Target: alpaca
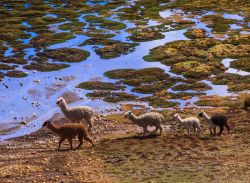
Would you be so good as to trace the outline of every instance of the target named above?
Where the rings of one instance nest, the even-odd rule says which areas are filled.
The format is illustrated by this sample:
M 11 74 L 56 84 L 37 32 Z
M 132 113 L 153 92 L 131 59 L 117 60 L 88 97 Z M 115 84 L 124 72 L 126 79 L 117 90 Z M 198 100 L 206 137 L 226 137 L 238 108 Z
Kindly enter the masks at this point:
M 215 115 L 211 117 L 210 117 L 203 111 L 199 113 L 199 117 L 201 117 L 206 120 L 209 126 L 210 134 L 215 136 L 216 134 L 216 126 L 219 126 L 220 128 L 220 132 L 218 133 L 219 137 L 222 133 L 224 129 L 224 125 L 228 130 L 228 133 L 230 133 L 230 128 L 227 123 L 227 117 L 222 115 Z M 212 130 L 213 128 L 213 132 L 212 134 Z
M 80 143 L 79 144 L 77 148 L 78 149 L 80 148 L 83 143 L 83 139 L 87 140 L 88 141 L 94 146 L 94 142 L 93 141 L 89 136 L 86 130 L 85 129 L 83 124 L 79 124 L 71 123 L 65 124 L 61 126 L 57 126 L 57 125 L 51 123 L 49 120 L 44 122 L 43 127 L 47 126 L 46 127 L 61 137 L 59 142 L 58 149 L 59 150 L 61 146 L 61 143 L 66 139 L 67 139 L 70 145 L 71 149 L 73 149 L 72 142 L 73 138 L 77 136 Z
M 187 129 L 188 131 L 188 135 L 190 135 L 190 130 L 193 126 L 194 132 L 195 135 L 198 130 L 199 134 L 202 134 L 202 130 L 201 128 L 199 119 L 195 117 L 191 117 L 183 119 L 182 119 L 178 113 L 176 113 L 173 118 L 181 125 L 181 136 L 183 133 L 184 129 Z
M 155 128 L 156 128 L 154 132 L 156 132 L 159 128 L 160 130 L 160 136 L 163 130 L 161 124 L 164 120 L 164 119 L 163 115 L 160 114 L 155 112 L 151 112 L 144 114 L 140 116 L 139 117 L 134 114 L 130 111 L 129 111 L 125 113 L 125 118 L 127 118 L 131 120 L 133 122 L 139 126 L 143 128 L 143 135 L 144 137 L 146 133 L 149 132 L 147 128 L 149 126 L 155 126 Z
M 57 100 L 56 104 L 58 105 L 65 116 L 67 118 L 73 122 L 73 123 L 77 122 L 79 123 L 83 120 L 85 120 L 88 124 L 89 126 L 88 131 L 90 132 L 92 128 L 93 124 L 92 123 L 93 111 L 90 107 L 86 106 L 80 106 L 71 108 L 67 107 L 66 101 L 61 97 Z

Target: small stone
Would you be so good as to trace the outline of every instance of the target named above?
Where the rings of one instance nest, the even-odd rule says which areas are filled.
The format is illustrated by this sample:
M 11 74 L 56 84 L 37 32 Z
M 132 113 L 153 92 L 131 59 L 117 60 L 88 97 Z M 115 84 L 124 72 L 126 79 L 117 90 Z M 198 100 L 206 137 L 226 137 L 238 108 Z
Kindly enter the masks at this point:
M 27 124 L 27 121 L 24 121 L 20 122 L 20 124 L 25 125 Z

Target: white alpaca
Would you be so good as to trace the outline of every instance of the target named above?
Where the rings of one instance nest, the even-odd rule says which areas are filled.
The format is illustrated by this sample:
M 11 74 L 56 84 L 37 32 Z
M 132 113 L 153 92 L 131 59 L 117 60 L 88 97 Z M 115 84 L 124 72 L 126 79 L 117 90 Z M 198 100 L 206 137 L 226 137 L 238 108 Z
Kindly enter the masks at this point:
M 190 135 L 190 130 L 193 126 L 194 130 L 194 133 L 195 135 L 198 130 L 199 134 L 202 134 L 202 130 L 200 126 L 200 122 L 198 118 L 194 117 L 190 117 L 188 118 L 182 119 L 178 113 L 177 112 L 174 116 L 174 118 L 181 126 L 181 136 L 183 133 L 184 129 L 187 129 L 188 131 L 188 135 Z
M 203 111 L 199 113 L 199 117 L 201 117 L 207 122 L 208 126 L 211 136 L 216 135 L 216 126 L 211 119 L 211 117 L 210 117 Z
M 75 123 L 75 122 L 79 123 L 83 120 L 85 120 L 88 124 L 89 126 L 88 131 L 91 131 L 92 125 L 93 127 L 92 122 L 93 113 L 92 108 L 91 108 L 87 106 L 81 106 L 70 108 L 68 108 L 65 100 L 61 97 L 57 100 L 56 104 L 58 105 L 65 116 L 67 118 L 72 122 Z
M 164 120 L 164 117 L 160 113 L 152 112 L 147 113 L 140 116 L 137 116 L 130 111 L 129 111 L 125 113 L 125 118 L 127 118 L 131 120 L 133 122 L 139 126 L 143 128 L 143 136 L 148 132 L 149 132 L 147 128 L 149 126 L 154 126 L 156 128 L 154 132 L 156 132 L 159 128 L 160 130 L 160 134 L 162 133 L 163 129 L 161 125 L 161 124 Z

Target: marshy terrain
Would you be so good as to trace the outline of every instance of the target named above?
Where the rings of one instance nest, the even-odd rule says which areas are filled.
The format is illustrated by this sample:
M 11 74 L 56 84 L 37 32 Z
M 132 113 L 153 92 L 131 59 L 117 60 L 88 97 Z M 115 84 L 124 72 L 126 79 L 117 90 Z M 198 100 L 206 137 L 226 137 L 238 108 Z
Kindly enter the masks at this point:
M 246 110 L 250 102 L 243 103 L 250 90 L 250 2 L 245 0 L 219 1 L 209 0 L 205 1 L 195 0 L 93 0 L 89 1 L 79 0 L 72 1 L 48 0 L 0 0 L 0 7 L 0 140 L 1 145 L 0 182 L 137 182 L 250 182 L 250 169 L 249 112 Z M 90 134 L 97 143 L 96 147 L 87 147 L 87 143 L 78 151 L 54 151 L 58 138 L 46 129 L 40 129 L 45 120 L 50 119 L 60 124 L 66 122 L 55 101 L 60 97 L 65 98 L 69 106 L 87 105 L 93 108 L 95 115 L 93 130 Z M 199 137 L 185 135 L 181 137 L 171 126 L 173 115 L 177 112 L 186 117 L 197 116 L 202 109 L 211 114 L 221 113 L 228 116 L 232 131 L 230 135 L 225 133 L 220 137 L 210 137 L 206 123 L 202 121 L 203 134 Z M 130 110 L 140 114 L 150 111 L 158 111 L 163 114 L 166 120 L 163 136 L 151 135 L 145 139 L 140 136 L 141 129 L 124 118 L 124 112 Z

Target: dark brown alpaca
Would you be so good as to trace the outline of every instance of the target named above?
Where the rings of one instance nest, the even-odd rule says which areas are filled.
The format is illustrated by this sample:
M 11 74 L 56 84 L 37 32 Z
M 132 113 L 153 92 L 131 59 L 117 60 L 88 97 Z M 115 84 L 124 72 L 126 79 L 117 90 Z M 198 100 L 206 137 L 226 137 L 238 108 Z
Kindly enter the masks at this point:
M 94 142 L 93 141 L 89 136 L 83 125 L 84 124 L 71 123 L 65 124 L 61 126 L 57 126 L 57 125 L 51 123 L 49 120 L 44 122 L 43 127 L 45 126 L 52 131 L 60 136 L 60 139 L 58 149 L 60 148 L 62 142 L 67 139 L 70 145 L 71 149 L 73 149 L 72 143 L 73 137 L 74 139 L 77 135 L 80 143 L 77 148 L 78 149 L 80 148 L 83 143 L 83 139 L 87 140 L 88 141 L 94 146 Z

